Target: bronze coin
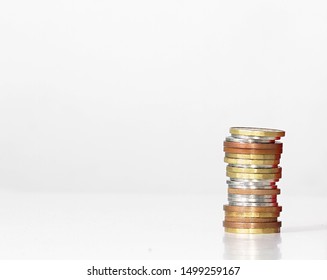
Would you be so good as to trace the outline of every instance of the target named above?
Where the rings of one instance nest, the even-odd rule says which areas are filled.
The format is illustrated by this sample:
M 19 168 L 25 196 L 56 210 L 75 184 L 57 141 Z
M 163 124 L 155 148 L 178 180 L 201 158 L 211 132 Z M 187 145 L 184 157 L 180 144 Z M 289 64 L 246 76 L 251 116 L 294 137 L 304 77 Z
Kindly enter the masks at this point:
M 229 228 L 236 228 L 240 229 L 244 228 L 249 229 L 247 228 L 256 229 L 261 228 L 259 229 L 268 228 L 280 228 L 281 226 L 281 222 L 270 222 L 262 223 L 264 222 L 258 223 L 250 223 L 230 222 L 224 221 L 223 224 L 224 227 Z
M 241 149 L 259 149 L 276 150 L 282 150 L 282 146 L 283 147 L 282 143 L 249 143 L 231 142 L 225 141 L 224 143 L 224 147 L 234 148 Z
M 225 211 L 225 217 L 245 218 L 276 218 L 280 216 L 280 212 L 231 212 Z
M 277 222 L 277 217 L 264 218 L 250 217 L 235 217 L 225 216 L 225 221 L 228 222 L 232 222 L 249 223 L 260 223 L 273 222 Z
M 242 189 L 232 188 L 228 188 L 228 193 L 231 194 L 251 195 L 276 195 L 280 194 L 280 189 Z
M 237 154 L 256 154 L 273 155 L 280 154 L 282 153 L 282 149 L 274 149 L 276 150 L 268 149 L 240 149 L 236 148 L 224 147 L 224 152 L 228 153 Z
M 230 212 L 260 212 L 264 213 L 269 212 L 269 213 L 274 212 L 280 212 L 282 211 L 282 207 L 280 206 L 242 206 L 234 206 L 224 205 L 224 210 Z

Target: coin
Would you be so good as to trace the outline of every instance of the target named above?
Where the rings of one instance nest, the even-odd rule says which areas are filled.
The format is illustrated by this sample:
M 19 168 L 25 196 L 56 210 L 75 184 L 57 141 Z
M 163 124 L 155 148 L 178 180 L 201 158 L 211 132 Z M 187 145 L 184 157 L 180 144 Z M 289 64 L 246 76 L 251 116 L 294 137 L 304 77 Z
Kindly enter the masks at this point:
M 255 180 L 239 179 L 235 179 L 231 178 L 231 179 L 226 181 L 229 187 L 232 188 L 248 188 L 261 189 L 259 188 L 269 189 L 276 188 L 276 181 L 274 180 Z
M 281 137 L 285 136 L 285 131 L 277 129 L 262 128 L 250 127 L 231 127 L 230 129 L 230 133 L 233 135 L 255 136 L 264 137 Z
M 280 160 L 257 160 L 245 159 L 241 159 L 225 157 L 223 161 L 229 164 L 242 165 L 263 165 L 263 166 L 267 165 L 276 166 L 279 164 Z
M 256 137 L 257 138 L 250 137 L 238 137 L 241 135 L 238 135 L 234 136 L 230 136 L 226 137 L 225 141 L 231 142 L 248 143 L 275 143 L 275 138 L 270 138 Z
M 233 222 L 250 223 L 254 223 L 271 222 L 277 222 L 277 217 L 259 218 L 261 217 L 235 217 L 225 216 L 225 221 L 229 222 Z
M 272 228 L 254 229 L 245 229 L 229 228 L 225 227 L 225 232 L 231 233 L 246 234 L 263 234 L 274 233 L 278 233 L 280 232 L 280 228 Z
M 276 195 L 280 194 L 280 189 L 243 189 L 238 189 L 228 188 L 228 193 L 231 194 L 249 195 L 260 195 L 258 196 L 265 195 Z
M 235 217 L 242 218 L 250 217 L 265 218 L 278 217 L 280 216 L 280 212 L 233 212 L 225 211 L 225 217 Z
M 274 207 L 278 206 L 278 203 L 276 202 L 246 202 L 230 201 L 229 199 L 229 205 L 232 206 L 249 207 Z
M 247 168 L 237 167 L 227 166 L 226 170 L 229 172 L 238 173 L 243 173 L 260 174 L 280 174 L 282 169 L 280 167 L 274 168 Z
M 279 156 L 282 152 L 282 149 L 255 149 L 235 148 L 225 147 L 225 145 L 223 151 L 227 153 L 238 154 L 256 154 L 265 155 L 269 154 L 270 155 L 274 155 L 278 154 Z
M 226 153 L 226 157 L 230 158 L 245 159 L 253 159 L 255 160 L 260 159 L 264 160 L 273 159 L 277 160 L 280 159 L 281 155 L 279 154 L 267 154 L 263 155 L 259 154 L 242 154 Z
M 244 207 L 234 206 L 224 205 L 224 210 L 230 212 L 249 212 L 254 213 L 258 212 L 263 213 L 271 213 L 280 212 L 282 211 L 282 207 L 281 206 L 273 207 Z
M 223 223 L 224 227 L 231 228 L 240 228 L 238 229 L 245 228 L 261 228 L 259 229 L 268 228 L 277 228 L 281 227 L 281 223 L 280 221 L 278 222 L 253 223 L 246 223 L 234 222 L 230 222 L 224 221 Z
M 231 172 L 227 171 L 227 176 L 231 178 L 249 179 L 274 179 L 274 180 L 282 178 L 280 173 L 274 174 L 255 174 L 243 173 L 239 173 Z
M 254 149 L 275 150 L 282 150 L 282 143 L 247 143 L 231 142 L 225 141 L 224 143 L 224 147 L 226 147 L 238 149 Z
M 237 200 L 241 199 L 242 201 L 245 200 L 249 200 L 247 199 L 255 200 L 259 202 L 263 200 L 274 199 L 278 198 L 277 197 L 277 195 L 262 195 L 244 194 L 230 194 L 229 192 L 228 197 L 228 198 Z

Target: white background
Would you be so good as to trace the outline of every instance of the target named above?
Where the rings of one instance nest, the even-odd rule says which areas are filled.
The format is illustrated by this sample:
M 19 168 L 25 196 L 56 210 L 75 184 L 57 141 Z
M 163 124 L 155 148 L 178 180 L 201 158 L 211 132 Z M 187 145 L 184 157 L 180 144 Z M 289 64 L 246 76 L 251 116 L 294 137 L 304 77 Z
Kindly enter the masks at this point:
M 315 237 L 320 254 L 315 249 L 309 254 L 298 255 L 287 252 L 303 243 L 303 239 L 292 245 L 283 241 L 286 257 L 327 258 L 326 225 L 326 205 L 327 193 L 325 160 L 327 156 L 326 140 L 327 40 L 327 5 L 324 1 L 72 1 L 1 1 L 0 9 L 0 177 L 2 233 L 0 257 L 5 258 L 197 258 L 217 258 L 222 238 L 222 204 L 227 201 L 222 145 L 230 126 L 257 126 L 284 129 L 283 179 L 278 183 L 282 190 L 280 201 L 284 208 L 284 226 L 293 225 L 291 232 L 305 228 L 310 232 L 321 229 Z M 105 236 L 112 240 L 106 251 L 98 251 Z M 81 253 L 75 249 L 98 240 L 96 250 L 91 245 Z M 171 233 L 171 239 L 158 238 L 166 230 Z M 191 244 L 198 244 L 192 253 L 186 249 Z M 64 244 L 73 244 L 69 251 Z M 133 239 L 127 232 L 135 232 Z

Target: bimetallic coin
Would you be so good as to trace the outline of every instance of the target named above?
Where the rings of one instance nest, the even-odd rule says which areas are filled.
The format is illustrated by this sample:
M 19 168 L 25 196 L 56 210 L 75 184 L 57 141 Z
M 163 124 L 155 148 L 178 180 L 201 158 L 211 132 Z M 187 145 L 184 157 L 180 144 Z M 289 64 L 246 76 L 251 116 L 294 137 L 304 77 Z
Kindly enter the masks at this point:
M 225 227 L 225 232 L 231 233 L 244 234 L 267 234 L 278 233 L 280 232 L 280 228 L 273 228 L 255 229 L 245 229 L 229 228 Z
M 259 155 L 257 154 L 264 155 L 279 155 L 282 153 L 282 149 L 273 149 L 275 150 L 269 149 L 249 149 L 235 148 L 225 147 L 225 145 L 223 151 L 227 153 L 238 154 L 252 154 Z
M 231 172 L 227 171 L 226 175 L 231 178 L 248 179 L 255 179 L 259 180 L 270 179 L 274 179 L 274 180 L 282 178 L 280 173 L 274 174 L 257 174 L 241 173 Z
M 226 153 L 225 156 L 229 158 L 245 159 L 249 159 L 258 160 L 258 159 L 263 160 L 278 160 L 282 157 L 281 156 L 280 154 L 246 154 L 230 153 Z
M 224 160 L 225 163 L 236 165 L 245 165 L 256 166 L 254 165 L 260 166 L 258 165 L 267 166 L 277 166 L 280 162 L 280 160 L 257 160 L 245 159 L 241 159 L 225 157 Z
M 285 136 L 285 131 L 277 129 L 262 128 L 250 127 L 231 127 L 230 129 L 230 133 L 233 135 L 255 136 L 264 137 L 281 137 Z
M 237 173 L 242 173 L 261 174 L 277 174 L 281 173 L 282 169 L 281 167 L 273 168 L 247 168 L 237 167 L 229 166 L 229 164 L 226 168 L 227 171 Z
M 280 221 L 276 222 L 258 223 L 248 223 L 230 222 L 224 221 L 223 223 L 224 227 L 231 228 L 240 228 L 261 228 L 259 229 L 268 228 L 279 228 L 281 227 L 281 223 Z
M 280 216 L 280 212 L 231 212 L 225 211 L 225 217 L 230 217 L 243 218 L 247 218 L 251 217 L 256 218 L 276 218 Z
M 274 213 L 278 212 L 278 213 L 282 211 L 282 207 L 281 206 L 273 207 L 246 207 L 234 206 L 224 205 L 223 209 L 228 212 L 239 212 L 246 213 L 244 212 L 257 213 L 257 212 L 264 213 Z
M 262 202 L 258 203 L 250 202 L 243 202 L 229 201 L 229 206 L 233 206 L 250 207 L 277 207 L 278 205 L 278 203 L 276 202 Z
M 247 143 L 231 142 L 225 141 L 224 143 L 224 147 L 234 148 L 239 149 L 257 149 L 262 150 L 260 149 L 267 150 L 282 150 L 283 144 L 281 143 Z
M 280 189 L 243 189 L 238 189 L 228 188 L 228 193 L 231 194 L 248 195 L 256 195 L 260 196 L 265 195 L 276 195 L 280 194 Z
M 277 217 L 262 218 L 254 217 L 235 217 L 225 216 L 225 221 L 229 222 L 233 222 L 250 223 L 255 223 L 272 222 L 277 222 Z

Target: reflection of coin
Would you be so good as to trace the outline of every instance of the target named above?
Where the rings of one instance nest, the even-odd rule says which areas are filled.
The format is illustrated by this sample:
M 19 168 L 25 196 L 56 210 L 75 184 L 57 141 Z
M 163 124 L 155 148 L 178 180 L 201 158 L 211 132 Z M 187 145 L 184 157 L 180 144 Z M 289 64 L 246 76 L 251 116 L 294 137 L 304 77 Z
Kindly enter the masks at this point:
M 280 228 L 272 228 L 254 229 L 247 229 L 227 228 L 226 226 L 225 231 L 226 232 L 232 233 L 253 234 L 263 234 L 274 233 L 278 233 L 280 232 Z
M 230 153 L 226 153 L 226 157 L 230 158 L 247 159 L 267 159 L 265 160 L 272 159 L 280 159 L 281 155 L 279 154 L 267 154 L 263 155 L 259 154 L 246 154 Z
M 230 222 L 224 221 L 223 223 L 224 227 L 229 228 L 236 228 L 240 229 L 245 228 L 255 228 L 259 229 L 268 228 L 277 228 L 281 227 L 281 222 L 276 222 L 258 223 L 246 223 L 234 222 Z
M 247 127 L 231 127 L 230 129 L 230 133 L 233 135 L 255 136 L 262 137 L 281 137 L 285 136 L 285 131 L 280 130 L 276 129 L 263 128 Z
M 234 206 L 224 205 L 224 210 L 230 212 L 250 212 L 271 213 L 280 212 L 282 211 L 282 207 L 281 206 L 273 207 L 244 207 Z
M 248 179 L 255 179 L 259 180 L 270 179 L 274 179 L 274 180 L 282 178 L 280 173 L 274 174 L 256 174 L 242 173 L 228 172 L 227 170 L 227 176 L 231 178 Z
M 269 149 L 245 149 L 235 148 L 225 147 L 225 145 L 223 151 L 227 153 L 238 154 L 255 154 L 268 155 L 266 154 L 273 155 L 279 155 L 282 153 L 282 149 L 273 149 L 275 150 Z
M 280 194 L 280 189 L 243 189 L 228 188 L 228 193 L 231 194 L 249 195 L 259 195 L 257 196 L 266 195 L 276 195 Z
M 282 143 L 248 143 L 230 142 L 226 142 L 225 140 L 224 145 L 224 147 L 226 147 L 240 149 L 258 149 L 275 150 L 281 150 L 282 148 Z
M 225 157 L 223 161 L 229 164 L 240 165 L 267 165 L 276 166 L 278 165 L 280 161 L 278 160 L 259 160 L 243 159 L 231 158 Z
M 239 167 L 227 166 L 226 170 L 230 172 L 239 173 L 245 173 L 262 174 L 276 174 L 281 173 L 281 169 L 282 170 L 280 167 L 274 168 L 247 168 Z
M 277 217 L 262 218 L 258 217 L 235 217 L 225 216 L 225 221 L 230 222 L 235 222 L 248 223 L 252 223 L 273 222 L 277 222 Z
M 243 217 L 244 218 L 249 217 L 266 218 L 279 217 L 280 213 L 281 212 L 233 212 L 225 211 L 225 217 L 237 217 L 239 218 Z

